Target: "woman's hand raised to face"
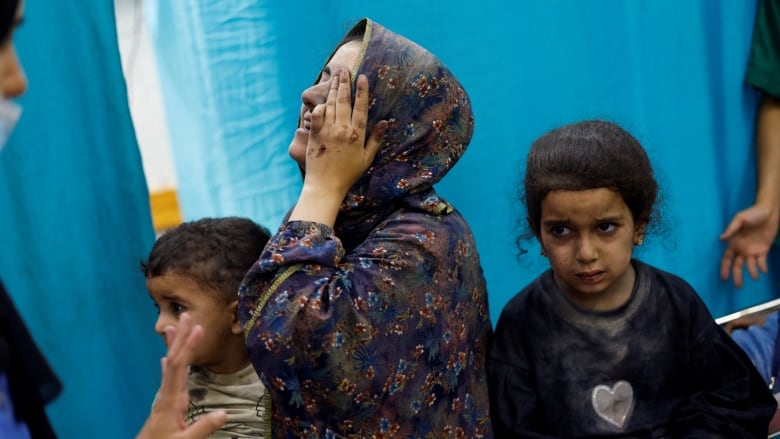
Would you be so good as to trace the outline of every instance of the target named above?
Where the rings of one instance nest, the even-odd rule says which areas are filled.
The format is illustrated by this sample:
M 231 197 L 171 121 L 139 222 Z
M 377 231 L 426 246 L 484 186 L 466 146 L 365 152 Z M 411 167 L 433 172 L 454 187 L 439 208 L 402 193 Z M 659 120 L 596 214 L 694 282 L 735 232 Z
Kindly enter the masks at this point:
M 300 197 L 291 215 L 290 220 L 314 221 L 333 227 L 340 205 L 349 189 L 369 168 L 380 146 L 380 142 L 387 124 L 386 120 L 377 123 L 368 141 L 365 134 L 368 110 L 368 79 L 363 75 L 358 76 L 356 97 L 354 107 L 351 102 L 351 85 L 348 71 L 343 71 L 331 79 L 328 95 L 325 103 L 317 105 L 311 113 L 311 130 L 306 152 L 306 160 L 304 184 Z

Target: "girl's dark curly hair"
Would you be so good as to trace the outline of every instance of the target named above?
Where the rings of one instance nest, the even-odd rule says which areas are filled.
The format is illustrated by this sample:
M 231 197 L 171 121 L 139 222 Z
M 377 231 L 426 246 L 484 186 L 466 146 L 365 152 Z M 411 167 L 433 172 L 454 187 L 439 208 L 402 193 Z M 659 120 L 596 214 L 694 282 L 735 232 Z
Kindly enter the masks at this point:
M 527 214 L 527 222 L 534 236 L 540 237 L 541 202 L 550 191 L 575 191 L 602 188 L 612 189 L 620 195 L 630 210 L 636 225 L 646 227 L 654 216 L 654 208 L 658 195 L 658 186 L 648 157 L 642 145 L 628 132 L 613 122 L 594 120 L 567 125 L 548 132 L 534 142 L 528 154 L 524 184 L 524 198 Z

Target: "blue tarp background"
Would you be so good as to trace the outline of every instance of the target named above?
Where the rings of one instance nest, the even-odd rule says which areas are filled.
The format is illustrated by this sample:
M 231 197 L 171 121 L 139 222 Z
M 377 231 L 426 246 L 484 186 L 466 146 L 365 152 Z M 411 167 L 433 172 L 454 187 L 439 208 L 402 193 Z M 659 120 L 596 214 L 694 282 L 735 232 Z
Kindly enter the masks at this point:
M 755 10 L 755 1 L 591 0 L 532 0 L 520 2 L 367 2 L 363 1 L 295 2 L 232 0 L 145 0 L 145 13 L 156 49 L 180 184 L 179 195 L 185 218 L 245 214 L 274 229 L 296 198 L 301 179 L 286 151 L 296 123 L 301 91 L 313 81 L 323 62 L 343 33 L 365 15 L 429 48 L 448 64 L 470 93 L 476 116 L 476 131 L 468 152 L 438 189 L 464 213 L 474 230 L 488 283 L 492 315 L 496 317 L 508 299 L 547 266 L 534 243 L 527 243 L 528 253 L 518 258 L 514 243 L 520 214 L 516 193 L 525 154 L 534 139 L 553 127 L 587 118 L 613 119 L 634 133 L 649 151 L 664 191 L 662 230 L 647 239 L 638 257 L 685 277 L 698 291 L 716 316 L 776 297 L 780 264 L 777 250 L 770 259 L 770 274 L 737 290 L 717 278 L 723 244 L 716 239 L 732 215 L 752 202 L 754 187 L 753 119 L 758 95 L 741 84 Z M 152 333 L 154 314 L 137 267 L 154 239 L 141 163 L 129 116 L 110 1 L 85 0 L 75 3 L 27 1 L 26 23 L 18 33 L 18 49 L 31 79 L 22 120 L 0 161 L 0 275 L 65 385 L 65 392 L 49 409 L 61 437 L 132 437 L 143 421 L 159 379 L 160 340 Z
M 758 95 L 742 83 L 756 6 L 755 1 L 672 1 L 546 0 L 515 2 L 369 2 L 350 0 L 322 2 L 147 0 L 147 12 L 160 65 L 164 94 L 180 181 L 180 201 L 186 218 L 234 214 L 250 216 L 274 229 L 296 196 L 301 180 L 286 151 L 296 124 L 301 92 L 311 83 L 335 44 L 352 24 L 365 15 L 429 48 L 448 64 L 471 95 L 476 119 L 476 132 L 466 155 L 437 188 L 464 213 L 474 230 L 488 283 L 492 316 L 496 317 L 507 300 L 547 266 L 534 242 L 526 243 L 527 254 L 518 258 L 515 243 L 520 215 L 517 192 L 522 164 L 531 142 L 549 129 L 582 119 L 602 118 L 616 121 L 632 132 L 648 150 L 663 189 L 662 221 L 659 233 L 647 237 L 638 257 L 684 277 L 695 287 L 716 316 L 774 298 L 777 294 L 778 253 L 770 257 L 770 274 L 738 290 L 718 279 L 719 264 L 724 245 L 717 238 L 733 214 L 752 203 L 755 184 L 753 122 Z
M 160 378 L 159 360 L 165 348 L 153 330 L 155 313 L 138 266 L 154 240 L 146 184 L 130 116 L 120 64 L 112 1 L 82 0 L 77 3 L 26 1 L 25 21 L 14 39 L 29 80 L 29 92 L 20 100 L 24 111 L 8 145 L 0 154 L 0 275 L 34 336 L 64 385 L 64 392 L 47 408 L 56 431 L 61 438 L 130 438 L 138 431 L 148 413 Z

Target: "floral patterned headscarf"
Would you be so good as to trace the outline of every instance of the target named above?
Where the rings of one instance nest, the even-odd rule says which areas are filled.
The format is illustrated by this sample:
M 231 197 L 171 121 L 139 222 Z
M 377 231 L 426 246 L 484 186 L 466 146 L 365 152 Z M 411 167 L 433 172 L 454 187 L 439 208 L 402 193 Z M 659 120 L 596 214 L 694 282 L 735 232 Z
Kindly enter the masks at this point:
M 369 19 L 364 19 L 348 32 L 344 41 L 357 39 L 363 42 L 353 75 L 353 83 L 359 74 L 366 74 L 369 85 L 369 108 L 367 134 L 381 119 L 389 122 L 383 138 L 383 143 L 370 169 L 349 190 L 336 223 L 336 234 L 343 240 L 356 242 L 390 211 L 402 206 L 422 209 L 434 214 L 447 214 L 453 209 L 433 191 L 432 186 L 442 178 L 464 153 L 473 133 L 474 120 L 468 95 L 446 66 L 434 55 L 414 42 L 385 28 Z

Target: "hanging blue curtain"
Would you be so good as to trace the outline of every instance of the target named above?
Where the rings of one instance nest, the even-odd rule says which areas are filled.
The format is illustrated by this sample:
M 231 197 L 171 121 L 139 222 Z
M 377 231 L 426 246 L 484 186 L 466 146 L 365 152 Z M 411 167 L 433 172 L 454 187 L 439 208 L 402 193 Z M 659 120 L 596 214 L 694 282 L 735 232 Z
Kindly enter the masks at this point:
M 753 126 L 757 94 L 742 83 L 756 6 L 755 2 L 674 1 L 540 0 L 477 6 L 473 1 L 427 2 L 289 2 L 222 0 L 173 2 L 154 0 L 148 2 L 180 181 L 180 198 L 186 217 L 233 214 L 248 215 L 276 228 L 284 211 L 294 203 L 301 179 L 285 151 L 296 124 L 301 91 L 310 84 L 333 47 L 348 27 L 365 15 L 431 49 L 453 70 L 470 94 L 476 118 L 476 133 L 464 158 L 438 187 L 463 213 L 474 229 L 488 284 L 492 316 L 497 317 L 505 302 L 548 266 L 534 242 L 521 243 L 527 253 L 519 257 L 515 242 L 522 214 L 517 196 L 525 156 L 533 140 L 551 128 L 584 119 L 598 118 L 616 121 L 635 134 L 650 154 L 663 190 L 662 223 L 635 256 L 688 279 L 716 316 L 777 297 L 780 262 L 777 248 L 770 257 L 770 273 L 738 290 L 718 277 L 720 257 L 725 247 L 717 238 L 733 214 L 752 203 L 755 186 Z
M 275 43 L 294 30 L 278 23 L 294 8 L 290 3 L 276 2 L 221 0 L 148 1 L 145 6 L 148 28 L 157 53 L 161 87 L 170 127 L 170 137 L 179 182 L 178 193 L 183 217 L 189 220 L 209 216 L 245 215 L 272 229 L 276 228 L 282 216 L 296 198 L 300 182 L 300 173 L 285 153 L 290 123 L 298 114 L 294 104 L 297 84 L 285 85 L 294 58 Z
M 58 436 L 65 438 L 134 437 L 146 417 L 160 380 L 159 361 L 165 348 L 153 330 L 155 315 L 138 265 L 154 241 L 146 183 L 130 117 L 117 44 L 113 1 L 84 0 L 77 2 L 26 1 L 24 25 L 15 33 L 16 46 L 29 80 L 29 91 L 21 100 L 23 115 L 0 159 L 0 275 L 34 337 L 65 387 L 62 393 L 47 409 Z

